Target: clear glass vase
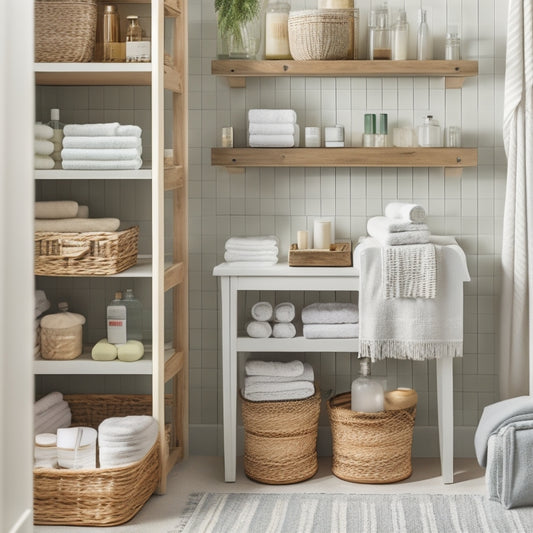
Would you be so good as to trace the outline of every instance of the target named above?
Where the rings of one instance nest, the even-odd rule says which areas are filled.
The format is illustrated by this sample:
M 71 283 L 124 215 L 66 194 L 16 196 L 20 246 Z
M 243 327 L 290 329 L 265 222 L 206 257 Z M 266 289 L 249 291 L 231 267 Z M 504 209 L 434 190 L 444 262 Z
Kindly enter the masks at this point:
M 256 17 L 240 26 L 240 33 L 236 35 L 233 34 L 229 36 L 228 43 L 228 54 L 230 59 L 256 59 L 261 43 L 261 22 L 260 17 Z

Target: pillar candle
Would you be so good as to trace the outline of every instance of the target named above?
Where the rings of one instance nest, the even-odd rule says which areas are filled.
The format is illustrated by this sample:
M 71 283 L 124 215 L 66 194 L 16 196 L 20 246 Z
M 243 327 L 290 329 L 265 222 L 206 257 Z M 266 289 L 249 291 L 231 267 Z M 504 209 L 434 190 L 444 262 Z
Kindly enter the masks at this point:
M 326 221 L 318 220 L 314 222 L 314 226 L 313 239 L 314 243 L 313 247 L 316 249 L 329 249 L 331 242 L 331 221 Z
M 288 11 L 286 12 L 267 12 L 265 19 L 265 59 L 290 59 L 291 56 L 289 48 L 288 29 Z
M 302 230 L 301 230 L 297 232 L 297 244 L 298 250 L 301 250 L 308 249 L 308 231 Z
M 319 0 L 318 5 L 318 9 L 354 9 L 354 0 Z

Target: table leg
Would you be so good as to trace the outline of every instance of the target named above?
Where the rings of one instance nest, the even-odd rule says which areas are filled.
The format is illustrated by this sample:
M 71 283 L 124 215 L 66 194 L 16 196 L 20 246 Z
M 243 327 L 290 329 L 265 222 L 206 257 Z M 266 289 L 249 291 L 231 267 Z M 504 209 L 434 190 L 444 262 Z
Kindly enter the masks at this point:
M 437 390 L 439 439 L 441 463 L 441 471 L 444 484 L 449 484 L 454 482 L 454 467 L 453 463 L 454 459 L 454 432 L 453 409 L 453 358 L 441 358 L 437 360 Z

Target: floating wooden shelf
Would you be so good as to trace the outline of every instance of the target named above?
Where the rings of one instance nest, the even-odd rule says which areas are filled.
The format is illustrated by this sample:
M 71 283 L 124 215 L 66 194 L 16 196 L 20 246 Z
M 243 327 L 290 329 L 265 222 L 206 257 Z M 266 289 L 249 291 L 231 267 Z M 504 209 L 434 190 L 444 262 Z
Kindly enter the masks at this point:
M 322 77 L 330 76 L 343 77 L 446 77 L 446 88 L 461 88 L 465 77 L 477 76 L 478 71 L 478 62 L 469 60 L 424 60 L 382 61 L 360 60 L 311 61 L 277 60 L 212 60 L 212 74 L 227 77 L 230 87 L 245 87 L 247 77 L 274 77 L 289 76 Z

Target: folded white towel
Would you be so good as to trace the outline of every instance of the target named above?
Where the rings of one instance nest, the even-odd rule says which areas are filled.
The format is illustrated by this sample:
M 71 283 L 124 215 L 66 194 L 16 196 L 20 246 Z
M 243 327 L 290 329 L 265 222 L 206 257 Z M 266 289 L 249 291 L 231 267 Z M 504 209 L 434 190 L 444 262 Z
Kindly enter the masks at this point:
M 293 123 L 249 123 L 248 131 L 249 135 L 295 135 L 297 132 L 297 125 Z
M 302 375 L 304 371 L 304 366 L 302 362 L 298 360 L 295 360 L 288 362 L 266 361 L 256 360 L 247 360 L 245 364 L 245 372 L 247 376 L 259 375 L 266 376 L 289 377 L 297 377 Z
M 266 376 L 261 375 L 251 376 L 246 377 L 248 383 L 268 382 L 281 383 L 289 382 L 294 381 L 307 381 L 314 382 L 315 377 L 313 367 L 308 363 L 303 363 L 303 373 L 295 377 Z
M 374 237 L 378 241 L 381 246 L 391 246 L 411 244 L 425 244 L 429 242 L 431 233 L 427 230 L 415 231 L 406 231 L 391 233 L 384 228 L 372 218 L 367 222 L 367 230 L 370 236 Z
M 54 145 L 51 141 L 43 139 L 34 139 L 34 150 L 35 154 L 40 155 L 49 155 L 53 153 L 54 149 Z
M 232 252 L 226 251 L 224 255 L 224 260 L 227 262 L 245 261 L 250 262 L 269 262 L 276 263 L 278 259 L 277 254 L 271 253 L 249 252 L 240 251 L 238 252 Z
M 249 123 L 290 123 L 295 124 L 297 121 L 297 116 L 295 111 L 291 109 L 250 109 L 248 113 L 248 119 Z
M 55 162 L 50 156 L 41 155 L 35 154 L 34 157 L 34 168 L 37 169 L 47 170 L 52 169 L 54 168 Z
M 117 130 L 119 126 L 119 122 L 114 122 L 110 123 L 79 124 L 65 124 L 63 131 L 65 137 L 70 136 L 112 136 L 117 135 Z
M 278 258 L 273 259 L 275 260 L 271 260 L 265 261 L 266 260 L 256 261 L 230 261 L 233 265 L 237 267 L 248 268 L 267 268 L 273 266 L 278 263 Z
M 274 254 L 277 256 L 279 252 L 278 246 L 256 246 L 234 245 L 227 245 L 226 243 L 225 250 L 228 252 L 236 253 L 245 252 L 250 254 L 255 253 L 269 253 Z
M 135 159 L 121 160 L 67 160 L 62 161 L 62 168 L 69 170 L 137 170 L 141 168 L 142 164 L 141 158 L 133 158 Z
M 140 137 L 136 136 L 69 136 L 63 138 L 62 147 L 70 149 L 114 149 L 139 148 L 143 145 Z
M 38 317 L 50 308 L 50 303 L 46 296 L 45 292 L 41 290 L 36 290 L 35 293 L 34 319 Z
M 295 317 L 295 306 L 290 302 L 283 302 L 276 305 L 274 309 L 273 317 L 275 322 L 285 322 L 283 323 L 291 322 Z
M 63 219 L 76 217 L 79 209 L 79 204 L 75 201 L 70 201 L 36 201 L 34 208 L 35 219 Z
M 317 302 L 304 307 L 302 311 L 302 322 L 305 324 L 328 324 L 357 323 L 359 320 L 358 308 L 356 304 L 340 302 L 321 303 Z
M 357 338 L 359 335 L 359 324 L 347 324 L 305 324 L 303 327 L 303 331 L 304 337 L 309 339 L 328 338 Z
M 133 160 L 140 157 L 142 152 L 140 148 L 103 148 L 99 149 L 87 148 L 64 148 L 61 152 L 61 157 L 63 161 L 70 160 L 89 160 L 108 161 Z
M 35 434 L 42 433 L 55 433 L 58 428 L 71 426 L 71 412 L 67 402 L 63 401 L 62 403 L 53 406 L 45 412 L 39 415 L 34 417 L 34 430 Z
M 246 331 L 249 336 L 255 338 L 269 338 L 272 334 L 272 327 L 269 322 L 261 321 L 251 321 L 246 324 Z
M 82 205 L 78 206 L 78 211 L 76 215 L 76 218 L 89 218 L 89 207 L 87 206 Z
M 418 204 L 397 202 L 392 202 L 387 205 L 384 212 L 385 216 L 391 218 L 397 218 L 419 223 L 424 221 L 426 214 L 424 208 Z
M 280 322 L 274 324 L 272 330 L 272 336 L 276 338 L 291 338 L 295 337 L 296 333 L 296 329 L 293 323 L 289 322 Z
M 108 418 L 101 422 L 98 428 L 98 432 L 99 438 L 115 438 L 120 439 L 124 438 L 128 439 L 129 438 L 143 432 L 150 432 L 154 425 L 154 423 L 157 430 L 157 423 L 153 417 L 145 415 L 129 415 L 131 416 L 119 417 L 114 417 Z
M 421 223 L 415 223 L 405 219 L 393 218 L 382 216 L 376 216 L 378 217 L 373 217 L 368 220 L 367 225 L 372 223 L 375 226 L 392 233 L 410 231 L 419 231 L 424 230 L 429 231 L 427 224 Z
M 34 127 L 34 135 L 36 139 L 46 139 L 44 140 L 51 139 L 53 136 L 53 130 L 50 126 L 43 124 L 35 124 Z
M 315 388 L 313 383 L 308 381 L 295 381 L 284 383 L 271 383 L 265 382 L 247 383 L 245 377 L 245 385 L 242 391 L 243 397 L 250 401 L 272 401 L 287 400 L 302 399 L 310 397 L 315 393 Z
M 265 236 L 234 237 L 228 239 L 225 244 L 226 249 L 231 248 L 253 251 L 252 250 L 260 251 L 272 247 L 279 247 L 279 240 L 277 236 L 273 235 L 267 235 Z
M 266 301 L 262 301 L 254 304 L 251 309 L 251 315 L 255 321 L 271 321 L 273 314 L 273 308 L 271 303 Z
M 248 138 L 249 146 L 252 147 L 299 147 L 299 126 L 295 124 L 295 134 L 250 134 Z
M 95 219 L 87 218 L 70 218 L 66 219 L 36 219 L 34 222 L 34 230 L 37 232 L 63 232 L 68 233 L 91 232 L 109 232 L 116 231 L 120 225 L 120 220 L 115 218 L 99 218 Z
M 46 395 L 34 403 L 34 413 L 36 416 L 41 414 L 47 411 L 48 409 L 57 404 L 61 404 L 63 401 L 63 393 L 55 391 Z M 40 292 L 44 294 L 43 291 L 35 291 Z
M 117 129 L 117 135 L 123 137 L 136 137 L 140 138 L 142 134 L 142 130 L 139 126 L 135 125 L 120 125 Z

